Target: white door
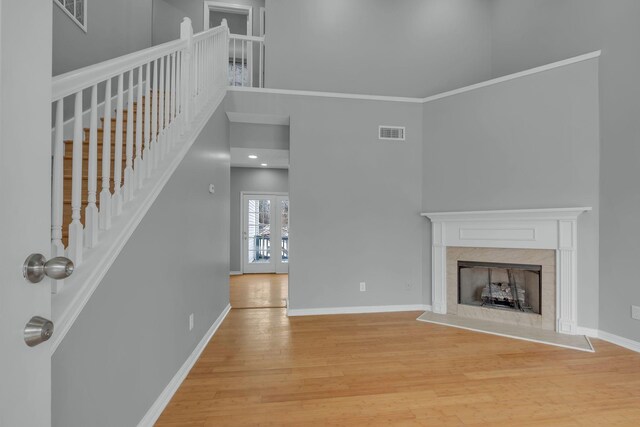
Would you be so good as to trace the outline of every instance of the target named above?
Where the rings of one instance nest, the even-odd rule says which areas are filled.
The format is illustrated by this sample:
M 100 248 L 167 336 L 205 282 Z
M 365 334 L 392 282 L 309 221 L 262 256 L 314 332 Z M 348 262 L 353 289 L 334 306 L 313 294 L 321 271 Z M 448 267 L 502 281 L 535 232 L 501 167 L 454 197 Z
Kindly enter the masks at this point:
M 279 249 L 276 255 L 276 273 L 283 274 L 288 273 L 289 257 L 289 200 L 288 196 L 276 196 L 276 214 L 278 225 L 279 235 L 277 236 L 279 244 Z
M 242 255 L 243 263 L 243 273 L 288 273 L 289 244 L 288 246 L 289 230 L 289 205 L 288 196 L 284 194 L 243 194 L 243 251 Z
M 38 252 L 48 257 L 50 252 L 51 130 L 52 9 L 51 5 L 36 7 L 30 1 L 0 0 L 0 270 L 2 274 L 0 281 L 0 426 L 51 426 L 51 363 L 49 342 L 30 348 L 25 343 L 23 333 L 26 324 L 34 316 L 51 319 L 51 290 L 50 279 L 34 284 L 25 281 L 22 272 L 22 265 L 30 253 Z

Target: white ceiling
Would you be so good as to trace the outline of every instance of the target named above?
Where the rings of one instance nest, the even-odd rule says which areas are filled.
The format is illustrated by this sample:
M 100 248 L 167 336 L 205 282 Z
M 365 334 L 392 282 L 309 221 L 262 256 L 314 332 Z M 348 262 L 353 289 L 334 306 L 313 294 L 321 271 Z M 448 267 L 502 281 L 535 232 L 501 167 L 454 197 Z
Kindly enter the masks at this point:
M 242 148 L 231 147 L 231 167 L 251 167 L 262 168 L 261 164 L 265 162 L 268 166 L 265 168 L 288 169 L 289 167 L 289 150 L 268 149 Z M 247 156 L 252 155 L 258 155 L 258 159 L 251 159 Z

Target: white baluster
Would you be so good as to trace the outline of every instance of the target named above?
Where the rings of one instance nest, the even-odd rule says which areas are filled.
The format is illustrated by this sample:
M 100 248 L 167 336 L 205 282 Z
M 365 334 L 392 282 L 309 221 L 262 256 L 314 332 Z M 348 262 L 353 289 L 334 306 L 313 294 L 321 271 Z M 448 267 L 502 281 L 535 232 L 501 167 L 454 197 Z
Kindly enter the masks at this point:
M 52 192 L 51 229 L 51 257 L 64 256 L 64 246 L 62 241 L 63 215 L 63 209 L 64 203 L 63 199 L 64 189 L 64 138 L 63 107 L 64 101 L 61 99 L 56 102 L 55 131 L 53 153 L 52 176 Z M 60 291 L 64 284 L 64 280 L 52 280 L 52 293 L 56 293 Z
M 171 59 L 170 55 L 166 57 L 165 83 L 164 104 L 164 152 L 168 154 L 171 142 L 170 138 L 169 125 L 170 117 L 169 113 L 170 101 L 170 86 L 171 76 L 170 71 Z
M 218 57 L 219 47 L 218 49 L 219 40 L 218 35 L 212 36 L 212 46 L 213 44 L 212 53 L 213 68 L 212 79 L 213 85 L 216 86 L 220 74 L 220 68 L 221 64 L 218 60 L 217 55 Z
M 150 64 L 147 62 L 146 69 L 145 96 L 144 104 L 144 143 L 145 147 L 149 152 L 149 161 L 146 165 L 146 169 L 147 177 L 150 177 L 153 170 L 153 164 L 154 166 L 153 157 L 154 159 L 153 147 L 150 146 L 151 141 L 151 137 L 150 133 L 151 129 L 150 116 L 150 105 L 151 101 L 150 96 L 150 83 L 151 85 L 150 76 L 151 78 L 150 69 Z M 139 110 L 143 106 L 138 106 Z M 138 113 L 140 114 L 143 112 L 139 111 Z
M 181 40 L 187 40 L 187 48 L 183 51 L 182 60 L 182 67 L 181 80 L 183 84 L 182 94 L 183 100 L 182 102 L 183 106 L 184 119 L 186 124 L 186 130 L 189 130 L 191 123 L 191 96 L 193 88 L 193 82 L 191 78 L 192 48 L 193 50 L 193 30 L 190 18 L 185 18 L 181 25 Z
M 85 246 L 89 248 L 95 247 L 98 243 L 99 215 L 98 209 L 96 205 L 97 197 L 97 180 L 98 158 L 98 151 L 97 138 L 98 130 L 97 126 L 98 122 L 98 108 L 97 104 L 98 92 L 98 88 L 95 84 L 92 88 L 91 97 L 90 125 L 89 134 L 88 182 L 88 190 L 87 205 L 85 209 Z
M 123 197 L 125 203 L 129 201 L 133 198 L 134 189 L 133 172 L 134 126 L 134 114 L 133 110 L 134 90 L 134 85 L 133 70 L 130 70 L 128 76 L 127 122 L 126 133 L 126 148 L 125 152 L 126 156 L 126 161 L 124 173 Z
M 138 72 L 137 95 L 136 101 L 137 100 L 136 104 L 138 109 L 136 116 L 136 157 L 134 163 L 134 169 L 138 188 L 142 187 L 146 174 L 148 151 L 145 149 L 143 153 L 143 117 L 139 109 L 142 104 L 144 87 L 143 84 L 143 67 L 139 65 Z
M 249 87 L 253 87 L 253 75 L 254 61 L 253 48 L 254 44 L 253 41 L 248 41 L 248 65 L 250 62 L 251 66 L 252 67 L 248 67 L 249 71 L 250 81 Z
M 165 58 L 164 56 L 160 58 L 159 83 L 159 90 L 163 92 L 158 93 L 158 132 L 159 156 L 162 161 L 164 157 L 166 143 L 166 139 L 164 131 L 164 114 L 165 92 L 166 94 L 165 85 Z
M 123 133 L 123 74 L 118 75 L 117 101 L 116 120 L 116 128 L 114 158 L 114 179 L 113 208 L 113 214 L 116 216 L 121 214 L 122 210 L 122 196 L 121 192 L 122 174 L 122 155 Z
M 236 86 L 237 66 L 236 63 L 236 40 L 237 39 L 233 38 L 233 61 L 232 65 L 233 79 L 233 86 Z
M 207 103 L 210 96 L 211 90 L 210 91 L 211 85 L 212 66 L 211 57 L 211 38 L 206 38 L 205 43 L 206 48 L 205 51 L 206 55 L 205 74 L 205 90 Z
M 176 94 L 175 98 L 176 100 L 176 114 L 177 122 L 176 137 L 179 138 L 184 132 L 183 122 L 183 118 L 181 112 L 181 51 L 176 51 L 176 89 L 175 87 Z
M 82 101 L 82 91 L 75 93 L 73 150 L 72 169 L 72 200 L 71 204 L 72 210 L 72 221 L 69 227 L 69 234 L 68 257 L 78 266 L 82 264 L 83 239 L 83 226 L 81 222 L 82 190 L 83 144 Z
M 260 51 L 259 60 L 259 87 L 262 88 L 264 87 L 264 78 L 263 74 L 264 70 L 263 71 L 264 63 L 264 42 L 260 40 L 259 47 Z
M 241 39 L 241 86 L 245 87 L 245 41 Z
M 103 135 L 102 176 L 102 190 L 100 194 L 100 228 L 107 231 L 111 226 L 111 222 L 112 206 L 111 201 L 112 197 L 110 189 L 111 161 L 111 106 L 112 88 L 111 77 L 106 81 L 105 96 Z
M 172 147 L 175 145 L 177 137 L 176 114 L 176 65 L 177 57 L 176 53 L 172 54 L 171 67 L 172 67 L 171 74 L 171 105 L 170 110 L 171 124 L 171 143 Z
M 153 64 L 153 87 L 152 106 L 151 110 L 152 118 L 152 125 L 151 144 L 153 147 L 154 157 L 154 161 L 157 163 L 160 157 L 159 155 L 158 134 L 158 101 L 159 97 L 158 90 L 158 61 L 157 58 Z

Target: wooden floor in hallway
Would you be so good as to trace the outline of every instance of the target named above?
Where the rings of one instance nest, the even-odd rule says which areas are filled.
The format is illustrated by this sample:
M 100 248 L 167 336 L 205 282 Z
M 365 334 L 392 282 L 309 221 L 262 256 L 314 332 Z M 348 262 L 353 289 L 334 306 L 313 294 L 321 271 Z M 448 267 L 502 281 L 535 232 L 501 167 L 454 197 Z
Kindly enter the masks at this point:
M 282 308 L 286 307 L 286 300 L 288 297 L 288 274 L 246 274 L 242 275 L 234 275 L 230 277 L 230 303 L 233 308 Z
M 595 353 L 588 353 L 418 322 L 419 312 L 301 317 L 288 318 L 284 309 L 234 310 L 229 314 L 156 424 L 160 427 L 178 427 L 283 425 L 298 426 L 327 425 L 524 426 L 638 426 L 640 418 L 640 354 L 594 339 Z

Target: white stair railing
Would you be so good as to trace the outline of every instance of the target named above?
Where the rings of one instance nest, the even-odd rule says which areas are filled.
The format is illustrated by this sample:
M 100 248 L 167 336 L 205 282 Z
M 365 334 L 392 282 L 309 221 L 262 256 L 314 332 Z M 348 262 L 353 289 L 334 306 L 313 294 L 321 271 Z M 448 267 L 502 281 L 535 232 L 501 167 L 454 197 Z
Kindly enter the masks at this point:
M 254 87 L 264 88 L 264 37 L 247 36 L 234 34 L 230 34 L 229 45 L 229 85 L 233 86 Z
M 190 20 L 186 17 L 181 26 L 181 39 L 55 77 L 53 81 L 53 147 L 51 237 L 53 256 L 67 255 L 81 270 L 85 253 L 100 244 L 101 235 L 111 229 L 117 217 L 125 215 L 127 204 L 143 193 L 154 173 L 190 130 L 194 120 L 228 84 L 227 67 L 229 31 L 226 24 L 194 35 Z M 63 281 L 56 281 L 53 287 L 54 292 L 61 292 Z

